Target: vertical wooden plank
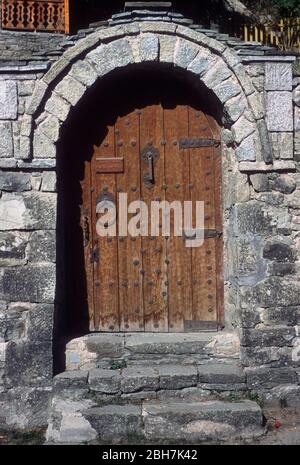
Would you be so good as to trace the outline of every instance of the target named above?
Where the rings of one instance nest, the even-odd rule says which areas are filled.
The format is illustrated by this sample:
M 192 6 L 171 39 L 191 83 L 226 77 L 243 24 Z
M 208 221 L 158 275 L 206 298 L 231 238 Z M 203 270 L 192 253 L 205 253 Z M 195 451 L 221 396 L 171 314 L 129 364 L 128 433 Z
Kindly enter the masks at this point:
M 92 164 L 92 186 L 93 242 L 93 247 L 99 248 L 99 260 L 94 262 L 94 288 L 95 310 L 95 329 L 101 331 L 119 331 L 119 312 L 118 289 L 118 244 L 117 237 L 98 237 L 96 230 L 96 226 L 98 215 L 96 214 L 97 198 L 101 193 L 106 191 L 113 195 L 116 202 L 116 185 L 115 174 L 97 174 L 97 158 L 107 158 L 115 156 L 114 133 L 114 127 L 113 125 L 108 128 L 107 135 L 99 147 L 95 149 Z
M 80 224 L 82 232 L 82 239 L 84 250 L 84 260 L 86 284 L 86 295 L 89 312 L 89 323 L 90 331 L 95 331 L 95 313 L 94 302 L 93 281 L 94 271 L 93 266 L 90 260 L 90 250 L 92 246 L 93 237 L 92 236 L 92 218 L 91 183 L 91 165 L 90 161 L 84 161 L 84 171 L 83 180 L 80 182 L 82 194 L 82 202 L 80 206 L 81 213 L 80 220 Z
M 219 327 L 223 328 L 225 323 L 224 302 L 224 241 L 223 236 L 215 239 L 216 261 L 216 289 L 217 297 L 216 295 L 217 305 L 217 318 Z M 222 197 L 222 169 L 221 146 L 214 149 L 214 175 L 216 207 L 215 210 L 215 226 L 218 231 L 223 232 L 223 220 Z
M 217 320 L 216 269 L 216 256 L 215 243 L 216 239 L 212 238 L 206 238 L 202 247 L 192 248 L 192 265 L 193 287 L 193 320 L 211 321 Z M 191 180 L 193 187 L 191 191 L 193 203 L 200 201 L 204 201 L 204 213 L 205 217 L 204 226 L 206 230 L 214 230 L 216 226 L 215 218 L 214 151 L 213 147 L 203 147 L 190 150 Z M 204 114 L 190 107 L 189 112 L 189 137 L 196 137 L 198 133 L 204 138 L 212 138 L 214 137 L 209 124 Z
M 167 279 L 167 265 L 165 261 L 167 246 L 167 242 L 161 235 L 158 237 L 142 237 L 143 257 L 143 268 L 145 269 L 144 284 L 145 331 L 153 332 L 163 332 L 168 331 L 168 302 L 166 285 Z M 151 201 L 161 201 L 165 200 L 165 168 L 163 118 L 163 109 L 160 104 L 148 106 L 141 111 L 140 122 L 141 151 L 148 147 L 149 149 L 154 148 L 159 150 L 159 157 L 154 164 L 154 184 L 144 182 L 149 173 L 149 163 L 142 161 L 141 166 L 142 197 L 148 206 L 149 216 L 149 233 L 150 235 L 151 211 Z
M 70 32 L 70 9 L 69 0 L 64 0 L 64 4 L 65 18 L 65 34 L 69 34 Z
M 189 186 L 189 162 L 188 151 L 180 149 L 179 142 L 181 138 L 187 137 L 188 133 L 188 110 L 186 106 L 179 105 L 174 108 L 164 108 L 164 121 L 166 145 L 165 154 L 166 183 L 167 187 L 166 194 L 166 198 L 170 203 L 176 200 L 183 202 L 190 199 Z M 167 247 L 168 277 L 169 319 L 169 330 L 175 332 L 180 332 L 184 331 L 184 320 L 192 320 L 191 257 L 191 249 L 185 247 L 185 243 L 182 237 L 174 237 L 174 223 L 172 214 L 171 229 L 171 235 Z
M 120 314 L 120 327 L 121 331 L 144 331 L 143 284 L 143 270 L 142 241 L 141 237 L 133 237 L 129 236 L 119 239 L 118 250 L 119 288 Z M 124 157 L 125 165 L 125 173 L 117 175 L 117 188 L 122 192 L 128 194 L 128 204 L 141 199 L 140 170 L 140 161 L 139 118 L 139 112 L 133 112 L 126 116 L 119 117 L 116 124 L 115 138 L 116 142 L 116 151 L 117 157 Z M 128 215 L 128 221 L 133 216 Z

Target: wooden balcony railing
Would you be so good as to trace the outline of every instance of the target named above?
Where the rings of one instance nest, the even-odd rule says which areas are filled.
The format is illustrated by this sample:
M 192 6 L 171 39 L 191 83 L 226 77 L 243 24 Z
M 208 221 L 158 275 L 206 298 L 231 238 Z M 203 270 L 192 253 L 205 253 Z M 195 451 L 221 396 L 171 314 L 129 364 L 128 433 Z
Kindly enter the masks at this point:
M 2 0 L 1 23 L 3 29 L 14 30 L 40 31 L 51 32 L 60 32 L 69 33 L 69 0 L 53 0 L 49 1 L 45 0 Z
M 244 25 L 244 41 L 256 41 L 266 45 L 275 46 L 282 50 L 286 51 L 294 49 L 300 50 L 300 18 L 284 18 L 272 24 L 267 24 L 262 21 L 260 24 L 252 24 Z

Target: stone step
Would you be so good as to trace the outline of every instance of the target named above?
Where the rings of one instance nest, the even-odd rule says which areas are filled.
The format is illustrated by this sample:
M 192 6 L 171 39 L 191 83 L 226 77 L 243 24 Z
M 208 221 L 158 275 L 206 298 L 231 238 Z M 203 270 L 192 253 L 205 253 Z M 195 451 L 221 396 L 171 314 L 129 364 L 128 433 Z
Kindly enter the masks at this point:
M 66 366 L 67 370 L 99 368 L 116 368 L 140 366 L 151 366 L 165 364 L 193 365 L 216 360 L 226 363 L 239 358 L 239 341 L 236 335 L 226 332 L 203 332 L 201 333 L 96 333 L 72 340 L 67 344 L 66 355 Z
M 232 403 L 231 402 L 211 401 L 199 403 L 195 402 L 188 403 L 170 402 L 157 402 L 151 401 L 143 404 L 144 436 L 150 440 L 157 441 L 163 438 L 173 441 L 183 441 L 187 443 L 203 442 L 212 441 L 216 442 L 244 438 L 251 438 L 259 436 L 263 434 L 263 419 L 262 412 L 259 406 L 255 402 L 247 401 Z
M 231 392 L 240 393 L 246 391 L 246 379 L 244 371 L 236 364 L 210 364 L 197 366 L 187 365 L 161 365 L 157 367 L 143 367 L 125 368 L 120 370 L 94 369 L 87 371 L 82 370 L 65 372 L 57 376 L 54 380 L 54 394 L 60 396 L 74 396 L 87 395 L 101 399 L 114 396 L 120 399 L 137 399 L 169 397 L 178 397 L 176 391 L 182 391 L 193 387 L 193 398 L 201 399 L 207 397 L 205 394 Z
M 52 407 L 52 412 L 47 433 L 47 443 L 54 443 L 103 443 L 136 442 L 175 443 L 191 443 L 231 441 L 242 438 L 252 439 L 263 434 L 263 416 L 260 408 L 255 402 L 247 401 L 233 403 L 217 401 L 183 403 L 174 401 L 147 401 L 137 405 L 110 405 L 100 406 L 92 405 L 92 401 L 77 402 L 56 402 Z

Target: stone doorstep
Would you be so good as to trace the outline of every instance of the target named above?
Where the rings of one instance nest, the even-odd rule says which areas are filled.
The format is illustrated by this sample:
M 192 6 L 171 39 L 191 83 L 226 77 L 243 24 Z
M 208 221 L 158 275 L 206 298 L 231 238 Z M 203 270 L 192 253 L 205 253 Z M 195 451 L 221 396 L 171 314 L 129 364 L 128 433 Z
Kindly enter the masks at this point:
M 221 332 L 183 333 L 94 333 L 72 340 L 67 344 L 66 357 L 66 366 L 67 370 L 99 368 L 110 368 L 110 362 L 121 360 L 126 361 L 127 366 L 136 366 L 145 362 L 147 366 L 162 364 L 200 364 L 202 360 L 207 362 L 208 358 L 234 360 L 239 358 L 238 335 L 223 331 Z
M 142 392 L 152 392 L 174 390 L 174 391 L 193 387 L 197 387 L 204 390 L 219 391 L 242 391 L 246 390 L 246 378 L 242 369 L 238 365 L 220 364 L 210 364 L 197 366 L 189 365 L 184 366 L 180 365 L 162 365 L 155 367 L 144 367 L 126 368 L 118 370 L 98 369 L 92 369 L 88 372 L 82 371 L 65 372 L 55 377 L 54 384 L 54 392 L 70 390 L 78 391 L 89 390 L 99 395 L 123 395 Z
M 185 403 L 173 401 L 145 401 L 138 405 L 107 405 L 99 407 L 83 401 L 81 407 L 77 401 L 74 410 L 69 404 L 61 403 L 59 411 L 53 409 L 51 416 L 47 433 L 47 443 L 96 443 L 100 441 L 124 441 L 128 440 L 155 441 L 161 443 L 178 440 L 191 443 L 210 441 L 216 442 L 244 438 L 250 439 L 264 434 L 262 410 L 255 402 L 249 400 L 234 403 L 218 401 L 190 402 Z M 64 412 L 64 404 L 68 410 Z

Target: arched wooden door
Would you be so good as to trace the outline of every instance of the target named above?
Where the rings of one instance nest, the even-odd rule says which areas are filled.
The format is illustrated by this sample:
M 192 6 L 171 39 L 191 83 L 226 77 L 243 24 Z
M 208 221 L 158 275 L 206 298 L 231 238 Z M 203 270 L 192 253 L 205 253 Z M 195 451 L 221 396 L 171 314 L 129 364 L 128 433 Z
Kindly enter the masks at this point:
M 156 103 L 130 112 L 117 118 L 114 123 L 106 127 L 106 135 L 99 146 L 95 146 L 91 161 L 85 163 L 85 175 L 83 183 L 82 228 L 84 232 L 85 263 L 91 331 L 115 331 L 186 332 L 217 328 L 222 323 L 223 291 L 221 189 L 220 129 L 213 119 L 197 108 L 187 105 L 167 105 Z M 196 248 L 187 248 L 183 237 L 175 237 L 171 229 L 171 237 L 99 237 L 96 232 L 97 212 L 97 201 L 106 196 L 117 203 L 120 193 L 128 193 L 128 203 L 142 199 L 150 207 L 151 200 L 205 201 L 205 238 L 203 246 Z M 154 156 L 151 161 L 144 156 L 145 152 Z

